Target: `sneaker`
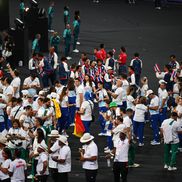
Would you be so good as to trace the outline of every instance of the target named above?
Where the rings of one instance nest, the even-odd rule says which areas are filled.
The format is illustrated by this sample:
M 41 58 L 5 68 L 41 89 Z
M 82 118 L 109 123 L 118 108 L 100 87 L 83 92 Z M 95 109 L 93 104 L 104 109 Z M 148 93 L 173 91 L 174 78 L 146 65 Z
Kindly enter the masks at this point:
M 112 151 L 109 149 L 105 151 L 103 152 L 107 154 L 108 154 Z
M 177 167 L 172 167 L 173 171 L 177 170 Z
M 177 170 L 177 167 L 170 167 L 169 165 L 168 170 L 169 171 L 173 171 Z
M 32 179 L 34 176 L 31 174 L 27 176 L 27 179 Z
M 161 10 L 161 7 L 155 7 L 156 10 Z
M 178 148 L 179 152 L 182 152 L 182 148 L 180 148 L 182 147 Z
M 67 60 L 71 60 L 72 58 L 68 56 L 67 58 L 66 56 Z
M 78 45 L 80 45 L 80 42 L 75 43 Z
M 152 146 L 156 145 L 160 145 L 160 142 L 153 141 L 155 142 L 151 142 L 151 145 L 154 145 Z
M 74 53 L 78 53 L 80 51 L 78 49 L 74 49 L 73 51 Z
M 104 150 L 105 151 L 109 149 L 109 147 L 105 147 Z
M 104 133 L 99 133 L 98 136 L 104 136 Z
M 73 123 L 69 125 L 72 127 L 75 126 L 75 123 Z
M 129 165 L 129 167 L 134 168 L 140 167 L 140 164 L 134 163 L 133 165 Z
M 138 147 L 139 146 L 140 147 L 144 146 L 144 143 L 139 143 Z
M 164 167 L 164 169 L 168 169 L 169 167 L 169 166 L 165 164 Z
M 48 32 L 52 33 L 56 31 L 53 30 L 48 30 Z

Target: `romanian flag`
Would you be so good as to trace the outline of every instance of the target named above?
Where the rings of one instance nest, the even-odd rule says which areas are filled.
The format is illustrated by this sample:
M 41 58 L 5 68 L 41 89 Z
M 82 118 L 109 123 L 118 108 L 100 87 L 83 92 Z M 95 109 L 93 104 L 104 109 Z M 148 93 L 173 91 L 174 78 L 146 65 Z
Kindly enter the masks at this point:
M 83 123 L 82 123 L 80 115 L 77 113 L 76 112 L 75 119 L 74 134 L 74 135 L 78 137 L 82 137 L 83 133 L 84 135 L 85 129 Z

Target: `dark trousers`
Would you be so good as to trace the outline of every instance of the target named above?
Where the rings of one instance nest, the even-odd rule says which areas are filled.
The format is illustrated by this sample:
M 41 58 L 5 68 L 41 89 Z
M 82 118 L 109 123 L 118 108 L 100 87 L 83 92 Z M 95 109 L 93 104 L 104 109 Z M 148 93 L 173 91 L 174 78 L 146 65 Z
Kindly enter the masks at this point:
M 68 182 L 68 173 L 58 173 L 58 181 L 61 182 L 61 181 L 64 182 Z
M 54 182 L 58 181 L 58 169 L 50 168 L 49 169 L 50 173 L 52 178 Z
M 46 182 L 48 177 L 48 175 L 41 175 L 43 176 L 38 176 L 36 182 Z
M 122 182 L 127 182 L 128 167 L 128 163 L 126 162 L 114 162 L 113 167 L 114 178 L 114 182 L 120 182 L 120 177 L 121 179 L 122 177 Z M 120 176 L 121 174 L 121 177 Z
M 77 49 L 76 48 L 76 44 L 78 40 L 78 34 L 76 34 L 74 35 L 73 46 L 73 50 Z
M 96 182 L 97 170 L 91 170 L 85 169 L 85 172 L 86 182 Z
M 70 41 L 65 41 L 65 56 L 67 57 L 69 55 L 70 51 Z

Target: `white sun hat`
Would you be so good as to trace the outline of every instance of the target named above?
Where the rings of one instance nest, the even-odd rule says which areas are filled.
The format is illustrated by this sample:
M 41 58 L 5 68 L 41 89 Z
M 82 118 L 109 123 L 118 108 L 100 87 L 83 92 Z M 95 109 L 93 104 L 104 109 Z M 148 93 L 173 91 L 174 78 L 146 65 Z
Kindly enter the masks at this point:
M 50 134 L 49 133 L 48 137 L 59 137 L 60 136 L 58 130 L 52 130 Z
M 90 135 L 90 133 L 85 133 L 80 139 L 81 144 L 82 143 L 86 143 L 94 139 L 94 136 Z
M 67 137 L 63 135 L 60 135 L 58 139 L 56 139 L 66 145 L 68 145 Z

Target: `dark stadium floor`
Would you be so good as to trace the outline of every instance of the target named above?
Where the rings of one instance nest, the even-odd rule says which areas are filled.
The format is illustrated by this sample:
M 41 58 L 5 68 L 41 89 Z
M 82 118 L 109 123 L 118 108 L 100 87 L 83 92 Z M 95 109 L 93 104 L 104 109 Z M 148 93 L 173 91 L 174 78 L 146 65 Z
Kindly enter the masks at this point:
M 149 84 L 151 88 L 156 90 L 158 84 L 153 71 L 153 65 L 158 62 L 161 66 L 168 62 L 168 56 L 175 53 L 179 61 L 182 60 L 181 49 L 182 51 L 182 35 L 181 37 L 182 27 L 181 19 L 182 15 L 182 6 L 171 5 L 164 7 L 161 11 L 155 10 L 153 2 L 138 1 L 138 2 L 135 6 L 131 6 L 120 0 L 101 0 L 101 3 L 97 4 L 92 3 L 92 0 L 55 0 L 55 16 L 53 26 L 53 28 L 62 34 L 63 30 L 63 9 L 66 1 L 73 15 L 74 10 L 80 10 L 82 23 L 81 24 L 81 30 L 80 39 L 81 45 L 78 47 L 81 52 L 86 52 L 89 54 L 92 52 L 94 47 L 98 47 L 100 43 L 105 43 L 106 49 L 116 48 L 117 54 L 119 53 L 119 46 L 124 45 L 128 51 L 129 58 L 132 58 L 132 54 L 136 51 L 140 53 L 144 63 L 143 75 L 149 77 Z M 178 171 L 174 172 L 168 172 L 163 169 L 163 146 L 150 146 L 149 143 L 151 139 L 151 130 L 148 123 L 145 132 L 145 146 L 142 148 L 136 148 L 136 162 L 141 164 L 140 168 L 129 170 L 128 179 L 129 182 L 180 182 L 182 178 L 182 164 L 181 160 L 182 154 L 179 154 L 178 159 Z M 91 132 L 96 137 L 96 141 L 99 147 L 99 172 L 97 182 L 113 182 L 113 177 L 111 168 L 108 168 L 106 161 L 103 157 L 103 150 L 106 140 L 104 137 L 97 137 L 99 125 L 95 123 L 92 127 Z M 69 140 L 72 151 L 72 171 L 70 175 L 70 182 L 84 181 L 84 173 L 81 167 L 81 164 L 78 159 L 78 149 L 80 145 L 78 139 L 71 135 L 74 130 L 69 130 L 70 134 Z M 10 0 L 11 23 L 18 14 L 18 1 L 14 0 Z M 40 0 L 40 7 L 48 8 L 48 0 Z M 79 55 L 72 54 L 73 58 L 73 62 L 77 63 L 79 59 Z M 63 51 L 63 46 L 60 47 Z

